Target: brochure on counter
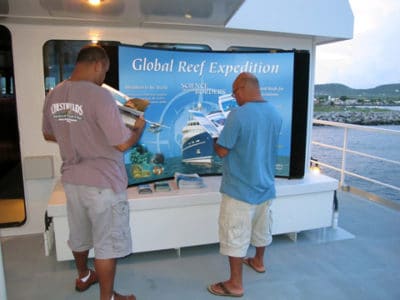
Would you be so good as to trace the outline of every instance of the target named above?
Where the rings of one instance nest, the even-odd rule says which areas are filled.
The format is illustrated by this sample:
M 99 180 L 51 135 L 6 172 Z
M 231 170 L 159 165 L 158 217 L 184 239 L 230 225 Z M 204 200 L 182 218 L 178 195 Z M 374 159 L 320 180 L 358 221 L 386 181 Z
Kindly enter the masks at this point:
M 170 185 L 168 181 L 159 181 L 154 183 L 154 190 L 157 191 L 170 191 L 171 189 Z
M 175 181 L 179 189 L 196 189 L 205 187 L 205 185 L 202 177 L 201 177 L 196 173 L 192 173 L 188 174 L 176 172 L 174 178 L 175 176 Z
M 142 184 L 137 187 L 139 195 L 140 194 L 148 194 L 153 192 L 150 185 L 148 184 Z

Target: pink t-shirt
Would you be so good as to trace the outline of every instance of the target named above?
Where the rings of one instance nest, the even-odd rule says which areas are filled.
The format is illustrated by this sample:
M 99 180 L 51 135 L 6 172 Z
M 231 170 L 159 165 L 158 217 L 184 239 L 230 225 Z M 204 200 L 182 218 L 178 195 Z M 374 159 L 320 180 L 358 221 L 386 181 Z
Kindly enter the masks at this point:
M 86 81 L 72 81 L 66 80 L 61 83 L 47 95 L 43 111 L 43 120 L 42 129 L 44 133 L 55 136 L 58 142 L 63 163 L 61 169 L 63 183 L 80 184 L 104 188 L 110 188 L 117 192 L 123 191 L 127 186 L 127 177 L 122 153 L 113 147 L 126 141 L 131 135 L 130 130 L 126 127 L 121 118 L 120 113 L 114 99 L 107 90 L 93 83 Z

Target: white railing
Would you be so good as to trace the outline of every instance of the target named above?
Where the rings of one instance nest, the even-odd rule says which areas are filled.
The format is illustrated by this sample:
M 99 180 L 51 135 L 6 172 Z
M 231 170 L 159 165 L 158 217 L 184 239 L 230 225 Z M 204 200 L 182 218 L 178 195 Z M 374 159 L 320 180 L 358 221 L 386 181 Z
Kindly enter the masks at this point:
M 345 183 L 346 175 L 354 177 L 388 188 L 393 189 L 400 192 L 400 186 L 397 186 L 367 177 L 347 170 L 346 167 L 346 158 L 347 154 L 351 154 L 364 157 L 370 159 L 388 163 L 393 165 L 400 166 L 400 161 L 393 160 L 382 157 L 369 154 L 359 151 L 355 151 L 348 148 L 348 133 L 349 129 L 354 130 L 366 131 L 378 134 L 382 134 L 400 136 L 400 131 L 393 130 L 376 127 L 364 126 L 328 121 L 313 119 L 313 125 L 321 125 L 337 127 L 344 129 L 343 144 L 341 147 L 314 141 L 312 141 L 312 144 L 328 149 L 333 149 L 341 152 L 341 164 L 340 168 L 334 166 L 325 162 L 311 158 L 311 164 L 322 166 L 340 173 L 339 186 L 341 189 L 346 187 Z

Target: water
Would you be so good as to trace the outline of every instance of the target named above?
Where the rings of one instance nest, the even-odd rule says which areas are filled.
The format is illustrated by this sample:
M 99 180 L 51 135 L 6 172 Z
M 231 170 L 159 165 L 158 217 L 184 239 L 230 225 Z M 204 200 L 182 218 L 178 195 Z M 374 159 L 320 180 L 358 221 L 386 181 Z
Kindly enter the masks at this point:
M 354 107 L 363 108 L 373 108 L 373 109 L 377 108 L 385 110 L 389 110 L 400 111 L 400 106 L 356 106 Z
M 350 129 L 348 132 L 348 149 L 358 151 L 396 161 L 400 161 L 400 136 L 389 134 L 377 134 L 372 132 L 360 131 Z M 347 154 L 346 165 L 346 170 L 378 181 L 398 187 L 400 186 L 400 166 L 368 158 L 364 158 L 353 154 Z M 346 174 L 345 180 L 345 184 L 373 193 L 383 198 L 394 201 L 400 201 L 400 193 L 392 188 L 384 187 Z M 327 126 L 313 126 L 312 140 L 327 144 L 343 147 L 344 129 Z M 322 162 L 341 168 L 342 159 L 340 151 L 332 149 L 327 149 L 316 145 L 312 145 L 312 157 Z M 322 173 L 340 180 L 340 176 L 339 172 L 322 167 Z M 389 125 L 387 126 L 375 126 L 377 127 L 400 131 L 400 125 Z

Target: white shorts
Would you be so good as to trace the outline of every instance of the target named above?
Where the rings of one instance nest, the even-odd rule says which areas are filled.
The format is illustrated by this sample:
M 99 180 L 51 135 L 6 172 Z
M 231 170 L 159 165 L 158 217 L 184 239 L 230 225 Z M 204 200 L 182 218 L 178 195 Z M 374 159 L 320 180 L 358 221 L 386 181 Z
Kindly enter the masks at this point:
M 254 205 L 232 198 L 225 194 L 222 194 L 219 219 L 219 229 L 220 251 L 221 254 L 234 257 L 245 257 L 250 244 L 256 247 L 268 246 L 272 241 L 272 235 L 271 231 L 272 225 L 272 214 L 270 208 L 272 200 L 266 201 L 258 205 Z
M 110 189 L 104 189 L 82 185 L 64 184 L 64 188 L 67 198 L 67 212 L 69 228 L 69 237 L 68 244 L 73 252 L 79 252 L 86 251 L 94 247 L 95 257 L 99 259 L 105 259 L 122 257 L 128 255 L 132 252 L 132 244 L 129 220 L 129 206 L 126 191 L 117 194 Z

